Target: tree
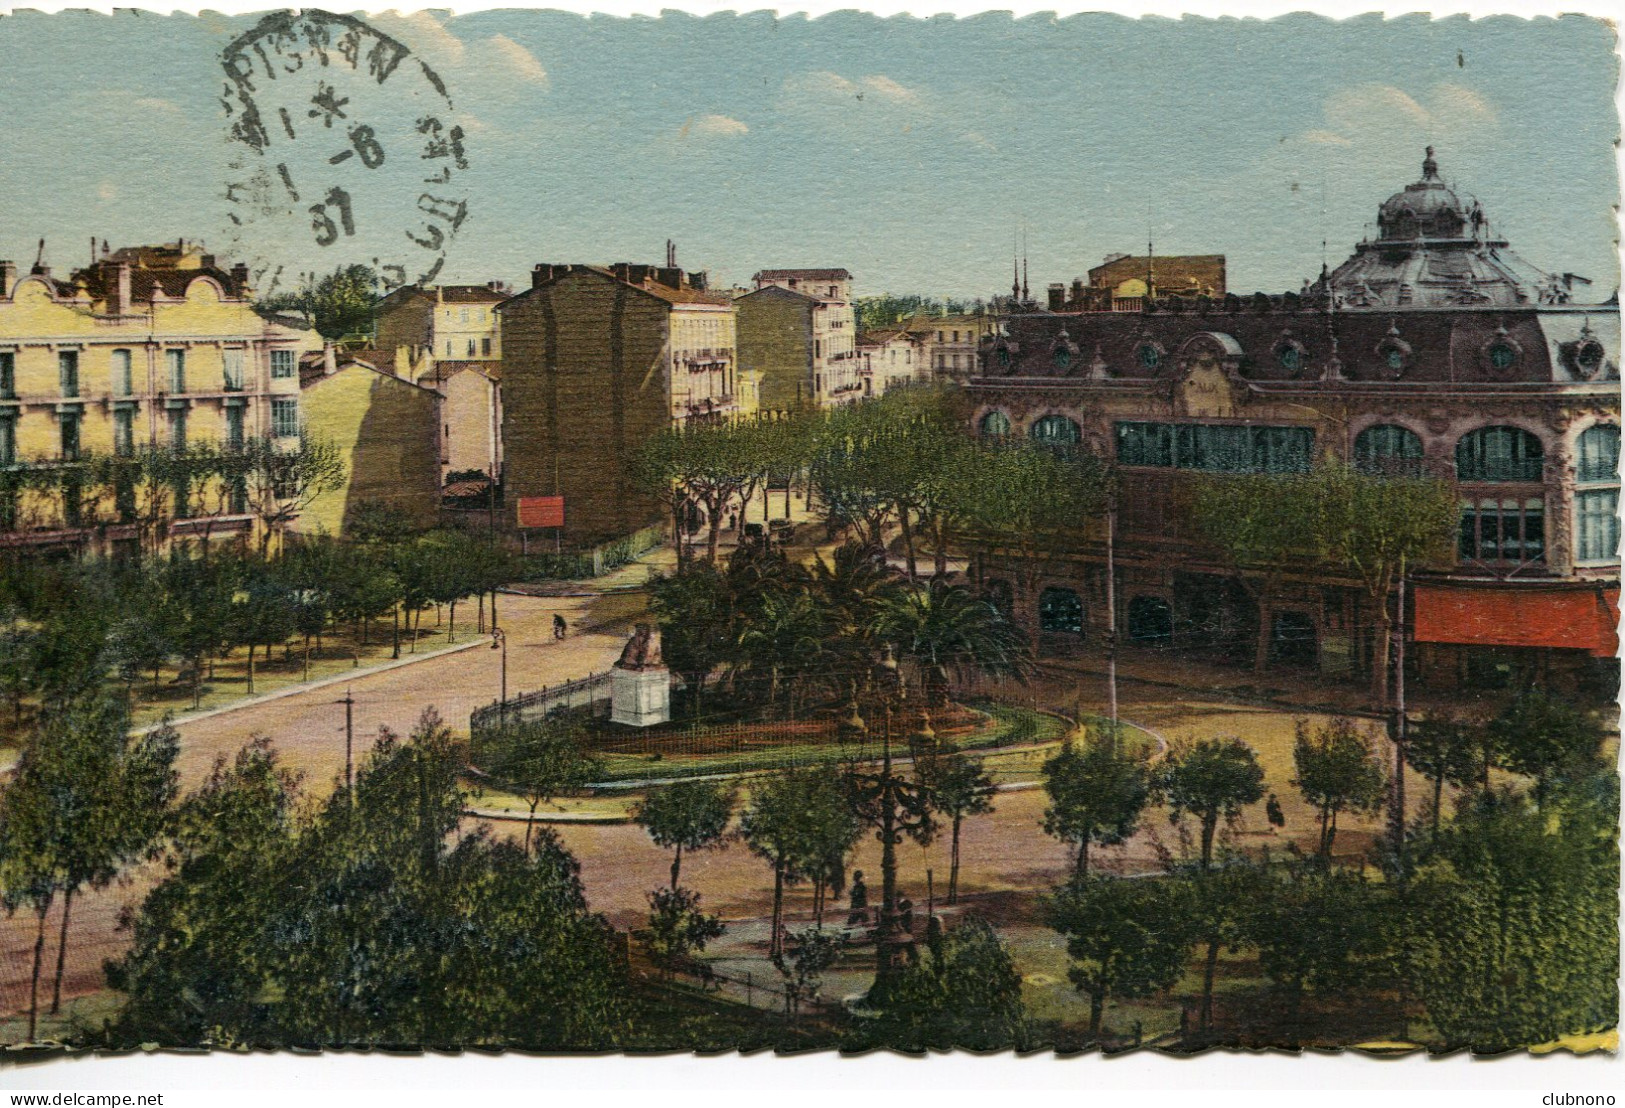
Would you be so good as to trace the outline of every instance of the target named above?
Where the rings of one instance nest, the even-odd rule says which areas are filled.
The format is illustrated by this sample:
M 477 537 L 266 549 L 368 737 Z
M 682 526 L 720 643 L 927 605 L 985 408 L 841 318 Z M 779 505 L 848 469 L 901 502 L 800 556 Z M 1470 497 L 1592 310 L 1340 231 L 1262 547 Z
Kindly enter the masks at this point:
M 1247 942 L 1252 916 L 1258 902 L 1269 891 L 1267 870 L 1240 857 L 1233 857 L 1217 868 L 1202 867 L 1189 876 L 1192 933 L 1197 941 L 1206 945 L 1203 970 L 1200 1024 L 1205 1029 L 1213 1026 L 1213 1001 L 1216 970 L 1221 949 L 1228 947 L 1233 951 Z
M 819 925 L 792 933 L 784 951 L 773 960 L 783 979 L 786 1015 L 792 1018 L 797 1014 L 803 1000 L 815 997 L 825 971 L 835 963 L 844 948 L 845 937 L 838 933 L 826 933 Z
M 1089 844 L 1114 845 L 1125 841 L 1138 827 L 1140 815 L 1151 796 L 1151 779 L 1142 761 L 1118 751 L 1117 744 L 1096 736 L 1080 750 L 1071 740 L 1044 763 L 1041 774 L 1050 803 L 1043 816 L 1044 832 L 1073 845 L 1076 850 L 1076 876 L 1081 880 L 1089 873 Z
M 623 972 L 613 962 L 610 927 L 587 909 L 576 862 L 546 829 L 537 833 L 528 854 L 483 832 L 459 834 L 463 798 L 457 788 L 460 752 L 449 731 L 429 712 L 406 742 L 384 732 L 361 766 L 353 791 L 339 789 L 322 804 L 298 808 L 286 777 L 264 747 L 239 761 L 239 772 L 216 772 L 215 785 L 177 835 L 178 866 L 149 894 L 132 921 L 136 941 L 108 976 L 131 997 L 110 1044 L 398 1046 L 603 1050 L 623 1042 L 627 1026 Z M 226 815 L 231 831 L 200 825 L 204 814 Z
M 1432 783 L 1432 832 L 1438 834 L 1441 824 L 1444 786 L 1448 783 L 1458 788 L 1468 788 L 1482 781 L 1486 763 L 1485 751 L 1486 735 L 1483 727 L 1448 713 L 1440 713 L 1407 723 L 1405 757 L 1408 764 Z
M 1564 772 L 1584 767 L 1596 759 L 1602 740 L 1602 728 L 1593 716 L 1568 702 L 1532 688 L 1521 693 L 1489 724 L 1488 733 L 1498 754 L 1498 761 L 1506 769 L 1534 779 L 1537 805 L 1545 802 L 1551 781 Z
M 749 422 L 731 423 L 689 421 L 662 431 L 644 443 L 633 463 L 634 480 L 648 492 L 663 498 L 675 508 L 687 502 L 705 506 L 708 518 L 707 560 L 716 561 L 723 515 L 734 501 L 765 473 L 771 459 L 759 436 L 755 435 Z M 682 545 L 680 529 L 676 540 Z
M 960 755 L 934 760 L 924 772 L 933 807 L 949 819 L 951 827 L 951 857 L 947 904 L 952 905 L 957 903 L 960 862 L 960 837 L 962 822 L 968 817 L 993 812 L 994 782 L 981 759 Z
M 120 926 L 132 936 L 128 952 L 106 964 L 107 983 L 129 997 L 120 1019 L 122 1036 L 136 1042 L 229 1045 L 274 1042 L 274 1017 L 263 987 L 274 978 L 277 959 L 272 944 L 261 941 L 286 896 L 285 866 L 294 838 L 298 776 L 282 766 L 268 739 L 258 736 L 229 760 L 218 756 L 205 783 L 181 803 L 173 822 L 167 853 L 167 875 Z
M 36 678 L 34 660 L 37 643 L 37 629 L 29 624 L 20 612 L 12 611 L 0 616 L 0 696 L 11 703 L 13 727 L 20 730 L 23 723 L 23 702 L 34 690 Z
M 1311 864 L 1294 866 L 1284 879 L 1273 880 L 1256 901 L 1257 908 L 1249 924 L 1247 941 L 1258 950 L 1260 967 L 1286 995 L 1288 1045 L 1297 1046 L 1303 1037 L 1302 1002 L 1305 991 L 1334 992 L 1370 982 L 1374 972 L 1383 968 L 1390 950 L 1391 915 L 1375 889 L 1356 873 Z
M 127 710 L 122 701 L 103 694 L 75 700 L 45 716 L 40 728 L 23 749 L 13 782 L 0 800 L 0 878 L 8 910 L 28 902 L 38 918 L 30 996 L 29 1041 L 35 1040 L 46 915 L 59 892 L 64 898 L 51 1012 L 59 1009 L 73 898 L 85 886 L 100 888 L 111 882 L 126 865 L 146 855 L 159 832 L 175 792 L 176 734 L 164 726 L 132 741 Z
M 724 575 L 710 562 L 701 562 L 654 582 L 650 588 L 650 606 L 660 624 L 662 654 L 667 664 L 682 677 L 688 689 L 693 713 L 699 716 L 705 685 L 713 670 L 730 659 L 736 635 L 733 623 L 733 598 Z
M 1596 780 L 1610 796 L 1602 803 L 1570 799 L 1537 811 L 1510 790 L 1476 794 L 1463 802 L 1457 816 L 1430 843 L 1412 887 L 1415 948 L 1410 958 L 1411 978 L 1445 1049 L 1469 1048 L 1483 1053 L 1516 1050 L 1569 1035 L 1618 1025 L 1618 778 L 1609 772 Z
M 783 954 L 783 893 L 785 885 L 810 880 L 815 883 L 815 905 L 821 926 L 822 892 L 837 864 L 856 841 L 862 829 L 851 811 L 840 775 L 830 766 L 815 765 L 785 770 L 752 783 L 750 800 L 740 820 L 740 833 L 751 851 L 774 867 L 774 888 L 770 955 Z
M 976 540 L 991 549 L 1006 551 L 1015 565 L 1020 589 L 1029 602 L 1035 600 L 1040 578 L 1061 558 L 1077 548 L 1090 520 L 1102 514 L 1111 494 L 1113 475 L 1105 462 L 1077 450 L 1064 451 L 1026 439 L 1007 442 L 983 442 L 968 460 L 960 492 L 965 504 L 959 514 Z
M 982 917 L 970 914 L 951 930 L 943 927 L 940 918 L 930 921 L 922 955 L 899 973 L 878 1018 L 854 1029 L 855 1046 L 882 1046 L 911 1051 L 960 1048 L 976 1050 L 1027 1049 L 1029 1037 L 1021 995 L 1021 975 L 995 929 Z
M 1271 605 L 1293 557 L 1313 552 L 1316 521 L 1308 478 L 1290 474 L 1241 473 L 1208 476 L 1195 483 L 1191 515 L 1201 535 L 1223 554 L 1236 580 L 1257 606 L 1258 624 L 1254 655 L 1254 671 L 1262 674 L 1268 664 L 1271 638 Z
M 248 647 L 246 689 L 251 696 L 255 690 L 255 650 L 263 645 L 267 660 L 275 644 L 284 643 L 293 632 L 293 609 L 285 589 L 265 571 L 265 562 L 246 567 L 241 585 L 232 597 L 227 613 L 226 632 L 234 644 Z
M 342 486 L 348 475 L 347 460 L 336 445 L 326 440 L 302 435 L 298 446 L 286 449 L 273 437 L 250 437 L 232 453 L 233 471 L 229 478 L 239 483 L 250 511 L 257 517 L 259 526 L 259 553 L 266 558 L 289 524 L 307 510 L 317 498 Z
M 353 334 L 371 334 L 373 327 L 373 313 L 379 298 L 380 279 L 372 268 L 360 263 L 339 267 L 332 273 L 317 279 L 311 274 L 306 274 L 300 289 L 263 298 L 255 307 L 264 314 L 295 313 L 324 338 L 331 341 Z
M 1328 461 L 1316 466 L 1304 485 L 1313 508 L 1313 532 L 1320 544 L 1320 560 L 1361 581 L 1376 622 L 1370 690 L 1380 706 L 1389 704 L 1389 662 L 1393 623 L 1389 601 L 1399 580 L 1414 569 L 1452 567 L 1460 515 L 1459 497 L 1454 485 L 1436 478 L 1372 475 L 1340 462 Z
M 691 954 L 702 951 L 710 941 L 721 936 L 727 929 L 718 917 L 706 914 L 699 909 L 700 894 L 674 885 L 668 888 L 655 890 L 648 894 L 650 907 L 646 945 L 652 961 L 670 974 L 683 966 Z
M 731 819 L 736 796 L 732 783 L 695 780 L 680 782 L 652 791 L 632 811 L 633 820 L 644 828 L 656 845 L 674 850 L 669 887 L 678 889 L 683 850 L 699 850 L 719 844 Z
M 1370 741 L 1350 719 L 1336 718 L 1321 727 L 1313 728 L 1306 719 L 1298 722 L 1294 753 L 1296 776 L 1293 781 L 1308 803 L 1320 813 L 1319 855 L 1325 862 L 1330 860 L 1337 830 L 1337 819 L 1341 812 L 1368 813 L 1380 810 L 1386 794 L 1387 779 L 1381 763 L 1373 754 Z
M 1201 740 L 1192 745 L 1177 747 L 1167 758 L 1162 769 L 1160 785 L 1169 805 L 1171 819 L 1176 822 L 1187 812 L 1197 819 L 1201 834 L 1201 867 L 1205 872 L 1211 865 L 1215 835 L 1220 819 L 1228 821 L 1238 818 L 1246 805 L 1255 803 L 1262 797 L 1264 773 L 1252 748 L 1238 737 Z
M 1189 929 L 1189 892 L 1182 883 L 1158 879 L 1132 880 L 1105 877 L 1079 878 L 1053 895 L 1047 906 L 1048 926 L 1066 936 L 1068 953 L 1074 963 L 1068 974 L 1073 986 L 1090 997 L 1090 1039 L 1099 1042 L 1106 999 L 1144 997 L 1172 986 L 1182 974 L 1194 944 Z
M 527 802 L 529 809 L 523 850 L 529 852 L 536 812 L 541 803 L 561 794 L 582 787 L 600 771 L 599 761 L 583 752 L 584 730 L 579 720 L 558 712 L 538 721 L 505 721 L 480 736 L 480 751 L 485 764 L 482 768 L 494 779 L 511 788 Z
M 937 577 L 924 586 L 911 588 L 882 600 L 876 621 L 880 637 L 896 645 L 902 656 L 913 660 L 920 668 L 933 703 L 945 703 L 954 678 L 967 673 L 992 676 L 1010 676 L 1023 681 L 1032 666 L 1026 652 L 1027 638 L 1001 611 L 962 585 L 953 585 Z

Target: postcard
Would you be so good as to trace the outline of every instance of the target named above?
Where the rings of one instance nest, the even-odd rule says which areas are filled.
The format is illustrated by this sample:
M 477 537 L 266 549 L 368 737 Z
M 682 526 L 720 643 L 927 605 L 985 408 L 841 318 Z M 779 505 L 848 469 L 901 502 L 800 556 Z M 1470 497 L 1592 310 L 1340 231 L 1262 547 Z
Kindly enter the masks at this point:
M 1254 19 L 742 13 L 622 18 L 530 9 L 366 13 L 306 8 L 229 14 L 11 12 L 0 30 L 0 902 L 0 1041 L 12 1059 L 143 1049 L 599 1052 L 1161 1052 L 1208 1064 L 1223 1049 L 1411 1055 L 1618 1051 L 1620 434 L 1617 28 L 1597 16 Z

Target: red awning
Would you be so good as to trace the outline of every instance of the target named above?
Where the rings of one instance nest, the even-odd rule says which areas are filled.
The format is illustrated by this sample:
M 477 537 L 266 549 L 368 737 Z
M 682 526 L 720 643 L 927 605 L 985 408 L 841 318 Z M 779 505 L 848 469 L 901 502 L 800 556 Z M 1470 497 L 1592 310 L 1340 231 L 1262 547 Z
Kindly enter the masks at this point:
M 1524 586 L 1463 588 L 1424 585 L 1415 588 L 1414 607 L 1414 641 L 1484 646 L 1539 647 L 1585 650 L 1599 657 L 1614 657 L 1618 650 L 1619 588 L 1561 588 Z

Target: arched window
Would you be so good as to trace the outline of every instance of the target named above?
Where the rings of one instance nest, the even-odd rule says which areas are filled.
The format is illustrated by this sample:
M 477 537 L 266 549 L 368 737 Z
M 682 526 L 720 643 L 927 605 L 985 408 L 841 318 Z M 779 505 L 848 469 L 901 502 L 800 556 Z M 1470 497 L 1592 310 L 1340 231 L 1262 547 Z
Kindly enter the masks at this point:
M 1456 456 L 1458 480 L 1465 482 L 1536 482 L 1541 481 L 1544 455 L 1540 441 L 1534 434 L 1519 428 L 1507 426 L 1494 426 L 1475 430 L 1464 435 L 1457 443 Z
M 1132 641 L 1157 646 L 1168 646 L 1172 637 L 1173 617 L 1172 609 L 1167 601 L 1159 597 L 1142 595 L 1134 597 L 1129 604 L 1127 621 L 1129 636 Z
M 1071 352 L 1065 347 L 1058 347 L 1053 351 L 1052 358 L 1055 366 L 1060 369 L 1067 369 L 1071 363 Z
M 1050 445 L 1065 446 L 1075 445 L 1081 442 L 1082 436 L 1079 424 L 1063 415 L 1051 414 L 1036 421 L 1032 426 L 1030 434 L 1034 440 Z
M 1365 429 L 1357 435 L 1354 445 L 1354 460 L 1356 468 L 1365 473 L 1390 476 L 1413 476 L 1420 473 L 1424 450 L 1420 437 L 1405 427 L 1391 424 L 1379 424 Z
M 1616 425 L 1598 424 L 1583 432 L 1577 441 L 1576 491 L 1575 502 L 1576 524 L 1576 559 L 1581 562 L 1610 562 L 1619 558 L 1620 524 L 1618 515 L 1620 483 L 1619 467 L 1620 429 Z
M 1011 430 L 1011 423 L 1007 415 L 1001 411 L 993 410 L 983 416 L 979 425 L 980 433 L 985 436 L 996 437 L 1008 435 Z
M 1598 424 L 1589 428 L 1580 435 L 1577 444 L 1577 481 L 1581 484 L 1607 483 L 1618 484 L 1619 478 L 1620 428 L 1610 424 Z
M 1082 635 L 1084 608 L 1078 593 L 1070 589 L 1057 587 L 1043 589 L 1039 599 L 1039 628 L 1041 632 Z

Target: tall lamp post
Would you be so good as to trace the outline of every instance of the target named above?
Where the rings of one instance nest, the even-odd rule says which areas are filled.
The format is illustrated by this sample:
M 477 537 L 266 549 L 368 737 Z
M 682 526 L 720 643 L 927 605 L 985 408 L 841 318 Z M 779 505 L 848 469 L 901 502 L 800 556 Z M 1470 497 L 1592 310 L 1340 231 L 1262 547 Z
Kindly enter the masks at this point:
M 882 894 L 876 938 L 876 979 L 866 998 L 871 1007 L 884 1007 L 907 958 L 907 949 L 913 938 L 903 927 L 898 909 L 896 848 L 904 836 L 924 826 L 929 819 L 928 797 L 922 785 L 901 776 L 894 767 L 891 745 L 893 706 L 905 702 L 907 693 L 889 649 L 886 660 L 877 669 L 885 702 L 883 710 L 882 759 L 879 773 L 853 772 L 852 781 L 862 816 L 877 827 L 876 835 L 882 846 Z
M 501 651 L 500 670 L 500 715 L 503 723 L 506 723 L 507 701 L 507 657 L 506 634 L 501 628 L 493 628 L 491 633 L 492 641 L 491 649 Z

